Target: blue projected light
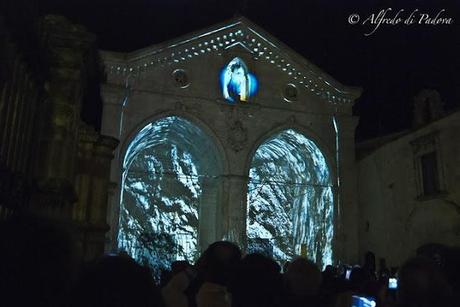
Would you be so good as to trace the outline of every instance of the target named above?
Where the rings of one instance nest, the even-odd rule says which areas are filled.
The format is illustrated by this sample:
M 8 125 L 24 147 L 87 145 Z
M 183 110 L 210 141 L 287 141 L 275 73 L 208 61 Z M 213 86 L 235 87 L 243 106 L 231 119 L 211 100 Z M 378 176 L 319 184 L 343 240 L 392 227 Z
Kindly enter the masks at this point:
M 220 72 L 220 81 L 223 95 L 226 100 L 233 104 L 239 102 L 247 102 L 249 98 L 257 92 L 258 88 L 258 82 L 257 78 L 253 74 L 249 72 L 247 67 L 243 60 L 238 57 L 236 57 L 228 63 Z
M 372 297 L 368 297 L 353 295 L 352 298 L 352 307 L 374 307 L 377 305 L 375 299 Z
M 123 160 L 123 174 L 121 183 L 118 248 L 124 250 L 136 260 L 151 267 L 157 279 L 161 270 L 169 270 L 171 262 L 178 260 L 194 260 L 199 250 L 198 240 L 199 236 L 200 214 L 206 210 L 202 205 L 203 199 L 202 195 L 212 195 L 217 198 L 217 193 L 207 191 L 217 191 L 219 181 L 214 179 L 221 173 L 219 155 L 211 139 L 197 126 L 188 120 L 175 116 L 168 116 L 148 124 L 138 132 L 129 145 Z M 217 199 L 210 198 L 210 202 L 217 203 Z M 206 179 L 206 186 L 202 183 Z
M 332 176 L 325 156 L 315 142 L 293 129 L 288 129 L 273 135 L 260 145 L 253 157 L 249 174 L 247 201 L 247 234 L 250 247 L 255 247 L 259 250 L 269 251 L 274 259 L 281 262 L 291 259 L 299 255 L 306 256 L 317 263 L 321 268 L 332 263 L 332 243 L 334 236 L 334 200 Z

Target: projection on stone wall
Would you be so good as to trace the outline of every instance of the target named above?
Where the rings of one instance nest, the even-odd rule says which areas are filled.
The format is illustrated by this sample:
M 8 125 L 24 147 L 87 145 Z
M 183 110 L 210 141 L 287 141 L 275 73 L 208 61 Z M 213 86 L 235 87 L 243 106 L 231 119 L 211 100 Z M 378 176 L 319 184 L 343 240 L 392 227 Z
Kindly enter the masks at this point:
M 258 87 L 258 82 L 256 78 L 253 74 L 249 72 L 248 68 L 242 59 L 236 57 L 228 63 L 222 70 L 220 74 L 220 79 L 222 91 L 224 97 L 228 102 L 233 104 L 239 102 L 248 102 L 249 98 L 254 95 L 257 91 Z
M 332 182 L 325 158 L 315 143 L 296 131 L 290 129 L 272 136 L 259 147 L 254 155 L 249 173 L 247 230 L 249 249 L 256 250 L 261 247 L 265 253 L 272 253 L 273 257 L 279 261 L 289 260 L 294 256 L 303 254 L 321 266 L 332 264 L 333 214 L 334 210 L 333 201 Z
M 134 138 L 128 148 L 124 158 L 118 242 L 120 249 L 125 250 L 134 258 L 140 262 L 152 266 L 158 273 L 160 268 L 169 268 L 171 261 L 186 259 L 193 262 L 197 254 L 200 203 L 204 188 L 202 183 L 205 178 L 211 178 L 219 172 L 216 152 L 208 136 L 204 134 L 202 130 L 187 120 L 174 116 L 170 116 L 146 125 Z M 216 200 L 212 198 L 211 202 L 215 204 Z M 212 188 L 208 183 L 206 189 Z

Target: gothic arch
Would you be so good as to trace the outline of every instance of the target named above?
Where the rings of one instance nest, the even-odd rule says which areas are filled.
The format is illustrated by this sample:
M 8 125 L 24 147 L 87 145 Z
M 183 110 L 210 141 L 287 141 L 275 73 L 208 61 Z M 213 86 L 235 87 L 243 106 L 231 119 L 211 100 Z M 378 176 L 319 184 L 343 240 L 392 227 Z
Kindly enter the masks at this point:
M 319 138 L 311 137 L 313 133 L 306 128 L 295 124 L 285 124 L 273 129 L 258 140 L 248 157 L 247 172 L 248 176 L 247 218 L 246 229 L 248 238 L 249 248 L 264 248 L 263 244 L 267 244 L 273 256 L 280 261 L 286 260 L 297 254 L 303 254 L 316 261 L 320 265 L 331 264 L 335 233 L 336 207 L 337 198 L 334 165 L 327 150 L 317 142 Z M 286 146 L 291 147 L 288 152 L 278 156 L 275 152 L 285 150 Z M 265 213 L 269 214 L 271 218 L 260 219 Z M 299 165 L 299 157 L 303 163 L 309 161 L 302 166 Z M 287 243 L 286 236 L 290 237 L 291 242 Z M 280 226 L 270 225 L 272 221 Z M 297 160 L 288 160 L 295 156 Z M 316 225 L 313 231 L 311 225 Z
M 320 150 L 323 154 L 330 169 L 331 177 L 332 182 L 337 182 L 336 161 L 334 153 L 334 149 L 330 148 L 324 140 L 316 133 L 311 129 L 305 126 L 299 124 L 295 122 L 291 123 L 285 123 L 276 125 L 275 127 L 259 135 L 256 140 L 252 145 L 250 150 L 246 158 L 245 165 L 245 172 L 248 173 L 251 165 L 252 159 L 255 153 L 259 147 L 274 135 L 283 131 L 291 129 L 303 135 L 315 143 L 315 144 Z
M 166 267 L 171 260 L 181 259 L 192 260 L 204 248 L 222 235 L 220 225 L 216 222 L 221 219 L 222 210 L 221 206 L 222 188 L 221 176 L 223 172 L 222 154 L 215 141 L 202 127 L 182 116 L 163 114 L 144 120 L 134 131 L 123 145 L 120 173 L 120 189 L 118 227 L 118 240 L 119 247 L 126 250 L 135 258 L 141 261 L 148 261 L 150 265 L 159 268 Z
M 123 168 L 123 162 L 126 151 L 129 145 L 139 132 L 147 125 L 163 118 L 174 116 L 185 119 L 200 128 L 212 141 L 219 153 L 222 172 L 227 173 L 229 169 L 227 155 L 224 146 L 214 130 L 203 120 L 196 116 L 185 111 L 179 110 L 171 110 L 169 111 L 162 111 L 149 115 L 135 125 L 122 139 L 119 146 L 120 150 L 120 157 L 118 167 Z

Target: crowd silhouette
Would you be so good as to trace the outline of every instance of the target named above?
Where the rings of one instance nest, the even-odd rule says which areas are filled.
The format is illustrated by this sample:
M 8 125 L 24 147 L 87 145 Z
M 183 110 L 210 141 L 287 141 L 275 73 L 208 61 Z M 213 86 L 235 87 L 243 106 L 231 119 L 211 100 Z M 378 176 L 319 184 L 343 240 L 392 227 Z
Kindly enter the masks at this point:
M 455 266 L 450 267 L 428 257 L 417 256 L 406 261 L 399 269 L 386 267 L 384 259 L 380 260 L 379 270 L 377 270 L 374 253 L 367 253 L 362 266 L 327 266 L 322 272 L 314 262 L 300 256 L 285 264 L 283 268 L 275 261 L 266 255 L 255 253 L 243 255 L 239 247 L 231 242 L 221 241 L 211 244 L 193 265 L 185 261 L 172 262 L 170 271 L 163 273 L 160 283 L 155 282 L 151 269 L 142 266 L 125 253 L 106 255 L 89 263 L 78 263 L 78 249 L 73 246 L 71 234 L 64 225 L 38 218 L 21 217 L 7 220 L 0 225 L 0 306 L 120 306 L 197 307 L 299 307 L 313 306 L 336 307 L 358 306 L 407 307 L 459 306 L 459 280 Z

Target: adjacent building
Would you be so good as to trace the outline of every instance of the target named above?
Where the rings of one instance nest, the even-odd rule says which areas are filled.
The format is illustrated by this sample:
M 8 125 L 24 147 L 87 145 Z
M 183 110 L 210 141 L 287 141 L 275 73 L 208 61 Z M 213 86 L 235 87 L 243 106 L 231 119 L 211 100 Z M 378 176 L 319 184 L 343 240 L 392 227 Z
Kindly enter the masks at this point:
M 370 249 L 379 257 L 386 258 L 389 264 L 396 266 L 409 257 L 414 255 L 417 249 L 428 244 L 441 244 L 449 247 L 460 246 L 460 110 L 444 115 L 440 94 L 433 90 L 423 90 L 414 98 L 414 120 L 412 129 L 358 144 L 357 149 L 358 156 L 357 165 L 359 203 L 360 216 L 359 225 L 361 255 Z

